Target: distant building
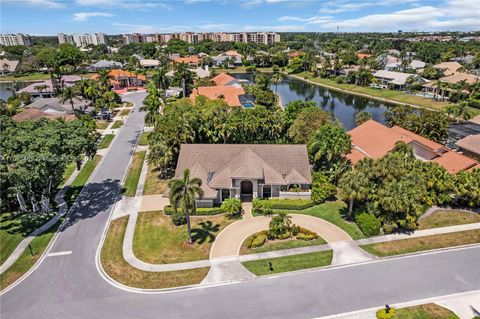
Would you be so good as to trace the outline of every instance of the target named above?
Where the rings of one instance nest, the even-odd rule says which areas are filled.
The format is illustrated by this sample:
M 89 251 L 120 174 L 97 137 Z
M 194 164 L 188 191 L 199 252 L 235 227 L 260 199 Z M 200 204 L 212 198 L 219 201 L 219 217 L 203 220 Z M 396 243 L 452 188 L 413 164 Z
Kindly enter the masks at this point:
M 32 39 L 30 35 L 26 34 L 19 33 L 17 34 L 0 34 L 0 45 L 3 46 L 13 46 L 18 45 L 31 46 L 32 44 Z
M 53 97 L 54 92 L 54 88 L 51 80 L 45 80 L 47 81 L 33 83 L 22 89 L 16 92 L 18 94 L 24 92 L 28 93 L 34 98 L 40 98 Z M 76 82 L 80 81 L 81 77 L 74 75 L 64 75 L 61 79 L 64 86 L 69 87 L 74 86 Z
M 58 33 L 57 36 L 59 44 L 70 44 L 74 45 L 78 47 L 84 47 L 88 45 L 102 45 L 100 44 L 108 45 L 108 38 L 105 33 L 85 34 L 75 34 L 71 35 L 60 33 Z
M 62 33 L 58 33 L 57 36 L 59 45 L 60 44 L 70 44 L 74 45 L 75 44 L 73 38 L 73 36 L 71 35 L 66 34 Z

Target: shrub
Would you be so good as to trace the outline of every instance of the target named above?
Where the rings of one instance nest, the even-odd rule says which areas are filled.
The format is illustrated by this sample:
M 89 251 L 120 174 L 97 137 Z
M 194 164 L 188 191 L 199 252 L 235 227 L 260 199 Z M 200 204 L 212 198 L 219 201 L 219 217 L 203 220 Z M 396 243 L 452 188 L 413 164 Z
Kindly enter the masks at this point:
M 395 314 L 395 308 L 390 308 L 389 313 L 386 312 L 386 309 L 381 309 L 376 312 L 376 315 L 377 319 L 389 319 L 394 318 Z
M 271 199 L 269 200 L 264 200 L 264 202 L 268 202 L 271 204 L 271 208 L 273 209 L 294 210 L 301 210 L 314 206 L 314 204 L 312 200 L 302 199 Z
M 255 234 L 250 236 L 245 240 L 245 244 L 248 248 L 252 248 L 252 244 L 255 239 L 256 239 L 257 235 Z
M 265 235 L 261 234 L 261 235 L 256 236 L 254 240 L 252 241 L 251 248 L 255 248 L 263 246 L 265 244 L 267 237 Z
M 179 226 L 185 224 L 186 224 L 186 216 L 184 214 L 180 213 L 176 212 L 178 213 L 173 213 L 171 216 L 172 222 L 174 225 Z
M 219 207 L 212 207 L 210 208 L 197 208 L 195 213 L 192 213 L 189 215 L 194 216 L 200 216 L 215 215 L 223 213 L 223 210 Z M 169 205 L 168 205 L 164 207 L 164 214 L 166 215 L 170 215 L 174 214 L 173 208 Z M 176 210 L 179 212 L 183 211 L 181 207 Z
M 329 198 L 336 195 L 336 186 L 329 182 L 328 177 L 323 174 L 318 172 L 313 174 L 312 190 L 311 197 L 312 201 L 317 205 L 322 203 Z
M 164 214 L 167 215 L 172 215 L 174 212 L 173 208 L 169 205 L 165 205 L 167 206 L 164 206 Z
M 398 227 L 397 223 L 390 221 L 384 221 L 382 226 L 383 230 L 386 234 L 389 234 L 396 230 Z
M 315 239 L 319 237 L 318 234 L 308 229 L 302 227 L 298 227 L 299 231 L 299 233 L 304 235 L 313 236 Z
M 269 216 L 273 214 L 271 203 L 269 200 L 263 200 L 256 198 L 255 198 L 252 203 L 252 209 L 255 214 Z
M 242 205 L 240 199 L 236 198 L 231 198 L 224 200 L 221 206 L 221 210 L 230 215 L 233 215 L 238 213 L 241 212 L 242 208 Z
M 361 213 L 355 216 L 355 218 L 357 225 L 363 233 L 367 236 L 374 236 L 379 234 L 381 229 L 381 224 L 377 217 L 372 214 L 366 213 Z
M 317 237 L 311 234 L 309 234 L 299 233 L 296 237 L 296 239 L 301 240 L 307 240 L 305 241 L 313 240 L 319 237 L 317 235 Z
M 291 237 L 292 236 L 291 232 L 285 232 L 280 234 L 279 234 L 275 236 L 276 239 L 281 240 L 287 239 Z

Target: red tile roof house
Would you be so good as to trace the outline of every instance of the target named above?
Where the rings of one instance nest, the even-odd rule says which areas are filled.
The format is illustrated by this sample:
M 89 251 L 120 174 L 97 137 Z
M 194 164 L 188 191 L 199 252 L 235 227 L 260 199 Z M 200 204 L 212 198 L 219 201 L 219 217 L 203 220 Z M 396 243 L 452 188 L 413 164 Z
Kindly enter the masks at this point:
M 173 64 L 179 64 L 184 63 L 191 67 L 198 67 L 201 65 L 202 59 L 197 56 L 188 56 L 186 57 L 178 57 L 173 59 Z
M 412 146 L 416 158 L 423 161 L 430 161 L 438 164 L 444 167 L 448 172 L 453 173 L 471 169 L 479 164 L 475 159 L 453 151 L 440 144 L 397 126 L 390 128 L 373 120 L 370 120 L 349 131 L 352 141 L 352 150 L 346 157 L 354 164 L 365 158 L 380 159 L 393 149 L 397 141 L 402 141 Z
M 308 159 L 307 149 L 305 145 L 266 144 L 182 144 L 177 164 L 175 178 L 181 178 L 185 169 L 189 168 L 191 176 L 201 178 L 204 196 L 196 202 L 198 207 L 210 207 L 221 202 L 227 198 L 240 198 L 244 199 L 259 198 L 310 198 L 310 186 L 311 182 L 310 165 Z M 293 185 L 299 186 L 304 191 L 296 192 L 286 191 Z

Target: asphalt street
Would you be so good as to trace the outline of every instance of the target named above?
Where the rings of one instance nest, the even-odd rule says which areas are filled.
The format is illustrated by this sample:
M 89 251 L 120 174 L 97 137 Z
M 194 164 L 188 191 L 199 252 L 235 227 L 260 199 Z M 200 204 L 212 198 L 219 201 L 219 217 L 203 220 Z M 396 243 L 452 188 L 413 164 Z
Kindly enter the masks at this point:
M 129 115 L 126 122 L 80 197 L 81 204 L 73 209 L 69 219 L 51 247 L 50 253 L 69 251 L 73 254 L 45 258 L 35 271 L 12 289 L 0 296 L 0 318 L 20 318 L 183 318 L 309 318 L 357 310 L 376 306 L 480 289 L 480 247 L 475 247 L 418 255 L 344 267 L 325 269 L 256 279 L 240 283 L 162 293 L 150 294 L 121 290 L 105 280 L 98 272 L 96 266 L 96 252 L 126 171 L 137 140 L 143 126 L 143 113 L 138 110 L 145 93 L 132 93 L 123 98 L 135 103 L 134 112 Z

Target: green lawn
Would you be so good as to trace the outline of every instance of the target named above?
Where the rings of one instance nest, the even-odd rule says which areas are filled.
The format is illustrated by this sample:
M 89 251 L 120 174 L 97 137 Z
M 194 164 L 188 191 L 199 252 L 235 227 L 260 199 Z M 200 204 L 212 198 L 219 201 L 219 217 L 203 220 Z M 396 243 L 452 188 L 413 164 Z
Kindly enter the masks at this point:
M 102 139 L 99 144 L 98 147 L 98 149 L 103 149 L 108 148 L 114 137 L 114 134 L 106 134 Z
M 128 173 L 123 186 L 123 195 L 132 197 L 135 196 L 140 176 L 146 154 L 146 150 L 141 152 L 136 152 L 134 155 L 128 171 Z
M 373 244 L 362 245 L 361 248 L 374 255 L 382 257 L 416 252 L 435 249 L 471 244 L 480 243 L 480 230 L 463 231 L 459 232 L 435 235 L 413 238 L 385 242 Z
M 459 317 L 449 310 L 438 305 L 431 303 L 432 304 L 427 304 L 397 309 L 395 314 L 394 319 L 458 319 Z
M 3 264 L 8 257 L 15 249 L 18 245 L 24 238 L 24 236 L 21 227 L 21 221 L 19 216 L 13 216 L 12 213 L 4 213 L 0 215 L 0 264 Z
M 20 76 L 1 76 L 0 78 L 0 82 L 24 81 L 32 81 L 49 80 L 51 76 L 47 73 L 48 74 L 37 72 L 26 75 Z
M 346 203 L 339 201 L 333 202 L 327 202 L 307 209 L 295 211 L 291 211 L 291 213 L 304 214 L 313 216 L 324 219 L 328 221 L 342 229 L 350 235 L 354 239 L 359 239 L 367 237 L 360 231 L 356 223 L 346 221 L 343 217 L 346 211 Z
M 480 222 L 480 214 L 458 211 L 448 210 L 450 211 L 437 211 L 432 214 L 421 219 L 418 223 L 418 229 L 426 229 L 456 225 L 475 223 Z
M 248 254 L 259 253 L 278 250 L 311 246 L 327 244 L 327 243 L 324 239 L 320 237 L 316 239 L 312 240 L 300 240 L 293 238 L 285 240 L 273 240 L 275 241 L 268 240 L 263 246 L 254 248 L 248 248 L 246 244 L 250 239 L 258 234 L 253 234 L 243 242 L 240 251 L 240 255 Z
M 73 173 L 76 170 L 77 166 L 76 162 L 71 162 L 73 163 L 68 164 L 64 172 L 62 177 L 63 181 L 63 183 L 64 185 Z
M 244 262 L 242 264 L 251 272 L 258 276 L 279 273 L 304 269 L 320 267 L 330 265 L 333 257 L 333 250 L 310 253 L 289 256 Z M 269 266 L 269 262 L 272 262 L 273 271 L 270 271 Z
M 139 145 L 140 145 L 144 146 L 149 144 L 148 140 L 148 136 L 152 133 L 150 132 L 144 132 L 142 133 L 141 134 L 139 140 Z
M 109 122 L 102 120 L 98 120 L 97 119 L 96 124 L 97 129 L 103 130 L 107 128 L 109 124 Z
M 24 251 L 18 260 L 6 271 L 0 275 L 0 289 L 2 290 L 7 287 L 14 282 L 23 275 L 36 263 L 43 253 L 60 225 L 62 221 L 60 221 L 54 225 L 47 231 L 33 239 L 30 245 L 31 245 L 34 255 L 32 256 L 28 248 Z
M 130 113 L 130 109 L 123 109 L 122 111 L 121 109 L 120 116 L 125 116 L 129 114 Z
M 344 90 L 354 94 L 356 93 L 365 94 L 375 98 L 388 99 L 394 103 L 397 102 L 419 106 L 432 109 L 440 110 L 449 103 L 435 100 L 413 95 L 407 94 L 405 92 L 393 90 L 383 90 L 360 86 L 353 84 L 337 84 L 333 79 L 314 78 L 306 72 L 304 72 L 291 76 L 301 79 L 306 79 L 321 85 L 328 86 L 334 89 Z M 480 114 L 480 109 L 469 108 L 474 116 Z
M 209 267 L 188 270 L 165 272 L 148 272 L 142 271 L 131 266 L 124 260 L 122 250 L 124 234 L 129 217 L 123 217 L 111 222 L 101 253 L 101 262 L 104 270 L 110 277 L 118 282 L 129 286 L 150 289 L 175 287 L 188 285 L 199 284 L 208 273 Z
M 133 245 L 133 249 L 135 256 L 143 261 L 156 264 L 161 264 L 192 261 L 208 259 L 211 246 L 217 234 L 228 225 L 236 220 L 236 219 L 225 216 L 218 216 L 192 217 L 191 222 L 193 245 L 188 244 L 187 225 L 176 226 L 171 222 L 171 218 L 165 215 L 160 211 L 154 211 L 152 212 L 141 212 L 138 217 L 134 235 Z
M 121 127 L 123 125 L 123 121 L 119 120 L 118 120 L 114 122 L 111 128 L 112 129 L 117 129 Z
M 84 165 L 79 173 L 75 179 L 72 183 L 69 189 L 65 192 L 64 198 L 67 202 L 70 207 L 75 201 L 77 197 L 80 193 L 84 185 L 85 185 L 96 166 L 100 160 L 102 156 L 96 155 L 94 159 L 89 159 Z
M 166 192 L 168 188 L 168 180 L 164 180 L 159 177 L 152 164 L 148 164 L 148 169 L 146 178 L 145 182 L 143 195 L 147 195 L 162 194 Z

